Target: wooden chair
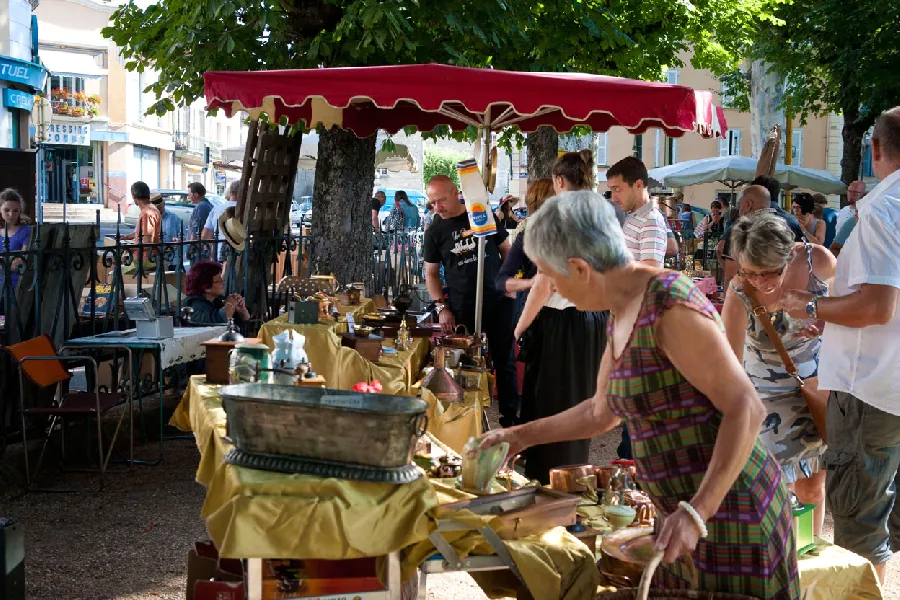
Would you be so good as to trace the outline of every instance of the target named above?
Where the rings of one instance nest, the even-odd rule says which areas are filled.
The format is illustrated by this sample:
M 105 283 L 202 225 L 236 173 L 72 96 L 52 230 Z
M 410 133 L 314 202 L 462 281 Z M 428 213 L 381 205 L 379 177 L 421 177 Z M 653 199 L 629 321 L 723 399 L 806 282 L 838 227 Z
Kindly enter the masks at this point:
M 22 426 L 22 438 L 25 449 L 26 490 L 63 492 L 80 490 L 37 488 L 31 486 L 40 469 L 49 441 L 59 422 L 61 435 L 62 466 L 65 467 L 66 455 L 66 445 L 65 441 L 67 421 L 75 419 L 87 420 L 90 427 L 92 419 L 97 419 L 96 437 L 98 444 L 99 462 L 98 469 L 86 469 L 93 472 L 99 471 L 100 479 L 98 491 L 103 489 L 108 464 L 125 414 L 129 410 L 123 410 L 117 421 L 108 450 L 104 453 L 102 418 L 113 408 L 126 401 L 121 393 L 99 393 L 97 386 L 97 363 L 93 358 L 86 356 L 58 355 L 50 338 L 44 335 L 4 348 L 17 361 L 19 374 L 19 404 Z M 33 478 L 28 458 L 27 417 L 43 417 L 48 419 L 47 431 L 35 469 Z M 93 369 L 94 391 L 68 391 L 68 383 L 73 377 L 66 367 L 66 363 L 74 365 L 82 364 Z M 53 404 L 49 406 L 26 408 L 25 403 L 25 378 L 42 390 L 53 386 L 55 394 Z

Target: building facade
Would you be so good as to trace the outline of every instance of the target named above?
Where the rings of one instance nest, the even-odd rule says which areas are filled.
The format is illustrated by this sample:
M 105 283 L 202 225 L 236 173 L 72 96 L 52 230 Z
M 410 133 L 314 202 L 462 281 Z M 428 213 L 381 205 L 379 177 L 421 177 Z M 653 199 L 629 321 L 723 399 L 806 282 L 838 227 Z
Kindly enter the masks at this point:
M 36 21 L 33 17 L 31 3 L 25 0 L 0 0 L 0 189 L 10 187 L 18 190 L 26 199 L 27 211 L 32 218 L 36 214 L 34 200 L 37 193 L 35 174 L 37 170 L 36 153 L 31 142 L 32 121 L 31 117 L 36 95 L 44 88 L 47 78 L 47 71 L 40 63 L 35 35 L 37 31 Z
M 159 98 L 146 89 L 156 81 L 157 74 L 150 69 L 140 73 L 127 71 L 119 48 L 101 34 L 121 0 L 42 0 L 35 11 L 40 23 L 39 39 L 41 60 L 50 72 L 45 90 L 53 109 L 50 138 L 43 146 L 41 170 L 45 188 L 44 203 L 100 204 L 110 209 L 125 208 L 131 201 L 129 190 L 132 183 L 139 180 L 156 189 L 183 189 L 192 181 L 202 181 L 212 193 L 223 191 L 228 179 L 205 163 L 205 147 L 211 147 L 210 162 L 216 160 L 217 153 L 231 142 L 242 143 L 239 118 L 206 117 L 202 102 L 160 116 L 146 112 Z

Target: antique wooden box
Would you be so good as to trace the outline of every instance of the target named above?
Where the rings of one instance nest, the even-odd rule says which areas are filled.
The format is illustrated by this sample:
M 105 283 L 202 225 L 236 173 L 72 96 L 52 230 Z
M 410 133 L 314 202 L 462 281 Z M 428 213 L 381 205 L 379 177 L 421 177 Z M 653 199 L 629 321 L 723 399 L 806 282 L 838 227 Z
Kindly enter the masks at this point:
M 508 492 L 479 497 L 442 506 L 442 510 L 469 510 L 480 515 L 497 515 L 502 524 L 496 533 L 503 539 L 517 539 L 544 532 L 558 526 L 568 527 L 576 523 L 576 508 L 581 501 L 581 497 L 542 487 L 529 487 Z
M 367 337 L 361 337 L 351 333 L 341 333 L 341 345 L 355 349 L 358 353 L 369 361 L 374 363 L 379 361 L 382 354 L 382 343 L 384 338 L 380 336 L 371 335 Z

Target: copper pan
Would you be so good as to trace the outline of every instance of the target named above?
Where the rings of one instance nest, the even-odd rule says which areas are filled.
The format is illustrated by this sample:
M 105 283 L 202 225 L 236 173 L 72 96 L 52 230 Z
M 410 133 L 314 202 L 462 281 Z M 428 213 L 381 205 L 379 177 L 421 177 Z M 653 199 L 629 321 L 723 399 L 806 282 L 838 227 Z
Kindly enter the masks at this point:
M 590 476 L 594 474 L 595 468 L 593 465 L 571 465 L 555 468 L 550 470 L 550 485 L 552 489 L 567 493 L 578 493 L 586 491 L 585 486 L 577 482 L 582 478 Z

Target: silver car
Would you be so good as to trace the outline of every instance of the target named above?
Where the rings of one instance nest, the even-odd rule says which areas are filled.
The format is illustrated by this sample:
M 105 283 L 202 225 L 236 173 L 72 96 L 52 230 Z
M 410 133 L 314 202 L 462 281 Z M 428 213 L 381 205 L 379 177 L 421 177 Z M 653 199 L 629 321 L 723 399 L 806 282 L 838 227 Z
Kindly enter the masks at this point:
M 187 197 L 187 191 L 181 190 L 157 189 L 159 190 L 151 190 L 151 196 L 158 193 L 162 195 L 166 206 L 166 210 L 175 214 L 183 221 L 185 230 L 189 229 L 190 220 L 195 206 Z M 123 223 L 132 228 L 136 227 L 140 213 L 140 209 L 136 204 L 132 203 L 128 205 L 123 219 Z M 217 195 L 207 194 L 206 198 L 215 206 L 223 204 L 226 202 L 225 198 Z

